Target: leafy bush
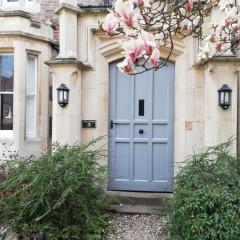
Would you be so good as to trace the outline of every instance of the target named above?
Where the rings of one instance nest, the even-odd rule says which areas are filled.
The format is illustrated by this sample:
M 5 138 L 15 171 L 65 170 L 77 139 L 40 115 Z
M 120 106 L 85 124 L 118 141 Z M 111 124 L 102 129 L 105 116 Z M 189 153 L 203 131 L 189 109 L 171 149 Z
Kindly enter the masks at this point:
M 230 148 L 232 140 L 227 141 L 229 142 L 217 146 L 208 148 L 203 152 L 193 156 L 188 160 L 186 165 L 180 172 L 176 179 L 176 191 L 172 202 L 173 210 L 170 218 L 171 224 L 171 239 L 190 240 L 240 240 L 240 164 L 238 159 L 230 154 Z
M 60 239 L 82 239 L 90 240 L 101 239 L 102 230 L 106 227 L 106 219 L 107 215 L 105 210 L 109 205 L 111 200 L 99 188 L 105 180 L 106 169 L 98 164 L 98 160 L 102 157 L 101 151 L 97 150 L 91 150 L 95 141 L 85 145 L 59 147 L 55 147 L 53 152 L 45 154 L 39 158 L 32 157 L 24 160 L 21 159 L 7 162 L 0 175 L 3 178 L 0 184 L 0 218 L 3 223 L 11 224 L 20 234 L 29 234 L 28 239 L 33 239 L 34 234 L 41 234 L 45 236 L 45 239 L 55 240 Z

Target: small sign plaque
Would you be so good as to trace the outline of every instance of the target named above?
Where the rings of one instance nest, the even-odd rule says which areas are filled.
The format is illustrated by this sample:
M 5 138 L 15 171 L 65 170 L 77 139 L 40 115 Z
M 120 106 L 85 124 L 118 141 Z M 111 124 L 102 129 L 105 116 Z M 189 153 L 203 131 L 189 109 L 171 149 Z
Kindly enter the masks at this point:
M 96 128 L 96 120 L 82 120 L 82 128 Z

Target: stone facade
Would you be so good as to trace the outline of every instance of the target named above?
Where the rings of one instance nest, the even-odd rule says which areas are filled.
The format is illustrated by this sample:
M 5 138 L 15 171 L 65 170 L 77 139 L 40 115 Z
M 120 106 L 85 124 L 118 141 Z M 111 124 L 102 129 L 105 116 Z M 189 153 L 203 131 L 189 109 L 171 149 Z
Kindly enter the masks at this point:
M 72 0 L 72 5 L 70 8 L 67 1 L 62 0 L 62 5 L 58 12 L 60 19 L 60 51 L 61 61 L 55 61 L 50 64 L 53 74 L 53 85 L 63 82 L 71 86 L 73 76 L 78 81 L 81 86 L 81 97 L 73 104 L 78 105 L 81 112 L 76 115 L 73 122 L 71 116 L 73 106 L 63 110 L 53 106 L 53 133 L 53 139 L 62 143 L 69 142 L 84 142 L 96 136 L 108 136 L 108 105 L 109 101 L 108 97 L 109 79 L 108 81 L 109 63 L 118 60 L 122 58 L 121 49 L 118 39 L 109 39 L 103 34 L 97 30 L 99 20 L 103 19 L 106 11 L 103 9 L 84 8 L 80 9 L 77 5 L 77 1 Z M 185 39 L 184 41 L 176 40 L 176 46 L 175 53 L 171 60 L 175 62 L 176 74 L 175 82 L 174 153 L 175 164 L 184 161 L 186 156 L 202 149 L 207 146 L 213 145 L 224 141 L 232 136 L 236 136 L 237 126 L 237 110 L 236 106 L 237 92 L 236 72 L 239 68 L 237 58 L 219 58 L 202 65 L 197 62 L 197 49 L 198 44 L 195 40 L 189 39 Z M 226 111 L 222 110 L 218 105 L 218 95 L 217 90 L 221 87 L 223 83 L 227 83 L 233 90 L 232 103 L 232 107 Z M 72 124 L 78 125 L 84 119 L 96 119 L 99 126 L 95 129 L 78 129 L 77 133 L 72 129 L 67 129 L 61 130 L 63 125 L 71 119 Z M 78 60 L 74 63 L 65 62 L 61 59 L 73 56 Z M 70 140 L 63 137 L 72 132 Z M 65 28 L 70 24 L 72 29 Z M 59 132 L 67 130 L 64 134 Z M 62 114 L 62 118 L 58 117 Z M 237 149 L 233 148 L 233 152 Z
M 56 9 L 59 4 L 59 0 L 36 0 L 32 3 L 28 3 L 27 0 L 20 0 L 18 4 L 13 4 L 8 5 L 8 4 L 4 2 L 6 0 L 0 0 L 0 10 L 7 11 L 17 11 L 15 10 L 25 11 L 31 14 L 31 19 L 40 23 L 46 23 L 52 25 L 52 26 L 54 30 L 54 40 L 58 42 L 59 36 L 59 28 L 58 17 L 55 13 Z
M 59 26 L 58 17 L 55 13 L 55 11 L 57 7 L 59 4 L 59 0 L 39 0 L 40 8 L 40 12 L 35 14 L 32 14 L 32 19 L 39 22 L 46 22 L 52 25 L 53 26 L 54 34 L 54 39 L 57 43 L 58 42 L 59 36 Z
M 41 15 L 40 13 L 41 19 L 43 19 L 45 21 L 51 20 L 55 21 L 57 19 L 57 15 L 54 13 L 56 9 L 59 4 L 59 0 L 40 0 L 41 8 Z
M 84 6 L 88 5 L 89 6 L 90 5 L 95 6 L 102 5 L 105 3 L 101 0 L 80 0 L 79 3 L 81 5 L 86 5 Z
M 10 52 L 14 54 L 14 79 L 15 83 L 14 96 L 14 125 L 12 138 L 0 139 L 1 143 L 25 154 L 36 154 L 41 152 L 43 147 L 49 146 L 49 123 L 52 115 L 52 141 L 62 144 L 70 144 L 83 143 L 100 136 L 108 136 L 109 132 L 109 65 L 113 62 L 123 59 L 120 38 L 109 38 L 98 29 L 98 21 L 102 21 L 107 12 L 107 8 L 85 7 L 89 5 L 104 5 L 102 1 L 80 0 L 50 0 L 35 1 L 34 11 L 22 4 L 17 10 L 26 10 L 32 14 L 28 14 L 17 11 L 10 16 L 0 0 L 0 8 L 6 12 L 0 12 L 0 19 L 3 23 L 0 27 L 0 52 Z M 174 115 L 174 158 L 175 166 L 184 161 L 187 156 L 204 148 L 224 141 L 230 137 L 237 135 L 237 83 L 239 67 L 239 59 L 232 57 L 225 57 L 214 59 L 203 65 L 199 64 L 196 57 L 198 43 L 191 39 L 180 40 L 175 38 L 176 43 L 174 53 L 170 60 L 175 63 L 175 92 Z M 39 60 L 39 71 L 37 117 L 37 123 L 38 135 L 33 139 L 27 139 L 25 133 L 26 117 L 25 112 L 26 98 L 25 94 L 26 88 L 25 84 L 26 76 L 26 56 L 29 52 L 37 56 Z M 217 90 L 226 82 L 232 89 L 232 106 L 227 110 L 222 110 L 218 105 L 218 95 Z M 69 104 L 64 108 L 59 107 L 57 100 L 57 89 L 62 82 L 70 88 Z M 97 128 L 81 128 L 81 121 L 87 119 L 94 119 L 97 123 Z M 58 28 L 58 21 L 60 28 L 59 42 L 60 46 L 60 51 L 53 60 L 53 47 L 56 43 Z M 50 88 L 52 84 L 52 102 L 49 98 Z M 105 137 L 106 150 L 108 150 L 108 137 Z M 107 157 L 102 163 L 107 165 Z M 39 25 L 31 20 L 38 20 Z M 57 8 L 56 15 L 53 11 Z M 166 53 L 162 52 L 162 57 Z M 237 151 L 234 147 L 233 152 Z
M 34 16 L 46 15 L 46 11 L 40 6 L 40 1 L 36 1 L 32 3 L 28 3 L 22 0 L 17 3 L 8 5 L 4 0 L 0 2 L 0 30 L 0 52 L 1 56 L 9 55 L 13 56 L 14 61 L 13 76 L 14 87 L 13 98 L 13 128 L 10 130 L 0 130 L 0 145 L 1 143 L 0 153 L 5 155 L 10 151 L 16 151 L 22 154 L 38 154 L 49 145 L 49 125 L 51 113 L 51 103 L 49 97 L 51 83 L 51 79 L 48 67 L 43 63 L 52 58 L 53 52 L 52 46 L 55 44 L 54 37 L 54 30 L 52 25 L 42 17 L 38 22 L 35 21 Z M 27 100 L 32 93 L 35 97 L 34 106 L 35 116 L 31 115 L 35 124 L 31 124 L 34 128 L 34 134 L 30 136 L 27 131 L 30 126 L 26 126 L 29 115 L 29 106 Z M 35 75 L 33 76 L 35 80 L 33 93 L 29 89 L 27 82 L 29 78 L 28 75 L 30 70 L 29 56 L 35 59 L 34 67 Z M 48 19 L 52 18 L 53 14 L 53 6 L 48 15 Z

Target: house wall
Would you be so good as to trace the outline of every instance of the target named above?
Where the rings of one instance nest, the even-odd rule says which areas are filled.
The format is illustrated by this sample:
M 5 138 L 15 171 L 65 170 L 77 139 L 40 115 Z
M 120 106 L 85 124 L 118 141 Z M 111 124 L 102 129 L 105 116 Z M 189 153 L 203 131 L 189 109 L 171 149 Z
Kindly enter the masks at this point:
M 184 161 L 187 156 L 204 148 L 225 141 L 232 136 L 236 137 L 237 123 L 237 97 L 236 72 L 239 68 L 236 59 L 230 62 L 226 58 L 221 61 L 214 60 L 202 65 L 197 62 L 197 43 L 193 40 L 189 38 L 182 41 L 176 39 L 176 48 L 171 60 L 175 62 L 175 103 L 174 126 L 174 156 L 175 166 Z M 98 21 L 102 20 L 106 13 L 97 9 L 79 9 L 75 0 L 72 1 L 71 8 L 66 1 L 62 0 L 62 4 L 58 11 L 60 19 L 60 27 L 71 26 L 71 30 L 61 29 L 60 33 L 60 43 L 61 47 L 60 54 L 61 58 L 68 58 L 71 54 L 77 48 L 75 67 L 71 64 L 71 72 L 78 71 L 78 77 L 76 78 L 81 86 L 81 98 L 76 101 L 73 96 L 70 96 L 70 108 L 60 109 L 57 106 L 53 112 L 53 118 L 55 115 L 55 140 L 63 144 L 66 142 L 86 142 L 93 138 L 101 136 L 105 136 L 105 144 L 101 143 L 108 148 L 108 135 L 109 123 L 108 115 L 109 111 L 108 107 L 109 103 L 109 65 L 112 61 L 119 60 L 123 57 L 121 47 L 120 39 L 113 38 L 109 39 L 106 35 L 98 31 Z M 80 129 L 72 135 L 73 139 L 65 138 L 70 129 L 62 129 L 63 121 L 58 118 L 59 114 L 65 115 L 69 115 L 68 119 L 64 118 L 64 125 L 75 124 L 79 126 L 82 120 L 90 119 L 98 121 L 96 129 Z M 218 95 L 217 91 L 224 83 L 228 84 L 233 89 L 232 100 L 232 106 L 227 110 L 222 110 L 218 105 Z M 58 63 L 57 58 L 55 62 L 50 63 L 51 68 L 55 75 L 60 71 L 69 70 L 69 62 L 62 60 Z M 57 85 L 63 82 L 70 86 L 72 81 L 70 77 L 67 79 L 65 75 L 58 74 L 53 80 Z M 71 102 L 75 102 L 75 106 L 81 113 L 73 120 L 70 116 L 72 112 L 68 109 L 72 108 Z M 235 145 L 232 150 L 235 152 Z M 56 133 L 61 132 L 61 136 Z M 107 158 L 104 163 L 107 164 Z
M 0 0 L 0 23 L 0 52 L 10 52 L 14 54 L 14 109 L 13 130 L 11 139 L 0 132 L 0 160 L 6 157 L 5 153 L 11 152 L 15 151 L 25 155 L 38 154 L 47 149 L 51 140 L 51 135 L 50 131 L 52 110 L 52 103 L 50 99 L 52 82 L 49 67 L 44 63 L 57 54 L 57 45 L 59 38 L 58 15 L 55 14 L 55 10 L 59 4 L 59 0 L 36 0 L 32 2 L 28 2 L 28 0 L 19 0 L 18 3 L 7 3 L 6 0 Z M 37 122 L 37 134 L 35 138 L 27 138 L 25 133 L 26 111 L 26 83 L 27 61 L 27 53 L 31 53 L 38 56 L 38 70 L 37 103 L 37 110 L 36 114 Z M 55 46 L 53 51 L 51 46 Z
M 59 0 L 36 0 L 32 2 L 27 2 L 30 0 L 21 0 L 17 3 L 7 3 L 6 0 L 0 0 L 0 10 L 3 11 L 7 12 L 12 11 L 23 11 L 31 14 L 31 19 L 40 23 L 48 23 L 48 24 L 53 26 L 54 34 L 54 39 L 57 43 L 59 36 L 59 28 L 58 17 L 55 13 L 56 8 L 59 4 Z
M 56 19 L 57 17 L 54 12 L 59 3 L 59 0 L 36 0 L 32 2 L 28 2 L 28 0 L 19 0 L 19 2 L 7 3 L 6 0 L 0 0 L 0 10 L 5 11 L 12 11 L 19 10 L 30 13 L 33 15 L 31 16 L 36 16 L 39 18 L 36 20 L 42 21 L 40 22 Z
M 46 150 L 49 142 L 49 136 L 48 132 L 49 128 L 49 94 L 50 74 L 49 69 L 44 62 L 50 59 L 52 55 L 53 32 L 52 28 L 49 24 L 43 23 L 35 24 L 31 19 L 31 15 L 17 10 L 8 14 L 8 10 L 0 13 L 0 53 L 7 52 L 14 54 L 14 92 L 13 115 L 13 129 L 11 138 L 1 134 L 0 145 L 1 143 L 0 152 L 1 156 L 0 159 L 4 159 L 9 153 L 15 151 L 24 155 L 39 154 L 44 150 Z M 30 53 L 38 57 L 37 74 L 37 90 L 36 123 L 36 136 L 32 138 L 27 137 L 25 132 L 26 126 L 26 95 L 27 61 L 27 54 Z
M 106 35 L 98 30 L 98 21 L 102 21 L 107 11 L 98 9 L 79 8 L 78 3 L 86 5 L 93 3 L 89 1 L 65 0 L 59 0 L 58 17 L 54 14 L 53 9 L 58 5 L 58 0 L 36 0 L 34 11 L 22 4 L 14 10 L 25 10 L 31 12 L 30 16 L 18 12 L 10 17 L 3 13 L 0 17 L 0 50 L 14 52 L 15 60 L 15 73 L 14 122 L 14 137 L 10 139 L 0 139 L 1 143 L 9 148 L 28 154 L 41 152 L 42 145 L 46 146 L 48 142 L 48 129 L 49 115 L 53 114 L 53 142 L 73 144 L 85 142 L 100 136 L 105 136 L 104 142 L 98 143 L 108 148 L 109 110 L 109 63 L 123 58 L 120 39 L 116 38 L 109 39 Z M 194 151 L 198 152 L 202 148 L 222 142 L 232 136 L 236 136 L 237 122 L 237 101 L 236 72 L 239 68 L 236 60 L 211 61 L 203 65 L 199 65 L 196 59 L 196 42 L 190 38 L 182 41 L 176 39 L 176 48 L 171 60 L 175 62 L 175 99 L 174 130 L 174 153 L 176 166 Z M 32 51 L 39 54 L 39 87 L 38 126 L 39 138 L 30 140 L 25 138 L 25 90 L 26 68 L 26 51 Z M 229 110 L 222 110 L 218 105 L 217 91 L 223 83 L 227 83 L 233 90 L 232 105 Z M 60 52 L 57 59 L 48 63 L 49 67 L 43 63 L 50 60 L 52 55 L 52 50 L 51 46 L 55 41 L 54 29 L 50 25 L 49 19 L 57 26 L 59 16 L 60 26 Z M 65 83 L 70 89 L 70 97 L 68 106 L 63 109 L 57 104 L 57 96 L 56 89 L 61 83 Z M 91 129 L 81 129 L 81 120 L 96 120 L 98 127 Z M 51 83 L 50 71 L 53 79 L 53 109 L 51 112 L 51 103 L 48 96 Z M 0 0 L 0 9 L 6 11 L 15 9 L 5 8 Z M 38 20 L 40 25 L 34 25 L 31 19 Z M 107 165 L 107 158 L 102 162 Z M 94 1 L 97 5 L 101 2 Z

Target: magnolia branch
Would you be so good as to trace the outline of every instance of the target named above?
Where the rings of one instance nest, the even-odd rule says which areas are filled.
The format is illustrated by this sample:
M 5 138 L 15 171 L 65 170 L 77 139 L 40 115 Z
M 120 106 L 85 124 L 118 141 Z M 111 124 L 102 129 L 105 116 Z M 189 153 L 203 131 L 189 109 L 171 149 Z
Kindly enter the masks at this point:
M 114 6 L 104 20 L 100 25 L 101 29 L 109 36 L 121 35 L 125 59 L 117 65 L 121 71 L 130 74 L 136 74 L 153 69 L 156 70 L 166 65 L 170 58 L 174 49 L 174 38 L 185 38 L 189 36 L 203 40 L 206 44 L 200 50 L 199 59 L 205 61 L 216 54 L 225 52 L 229 49 L 234 53 L 239 47 L 240 31 L 240 24 L 239 11 L 234 0 L 179 0 L 175 1 L 167 0 L 117 0 Z M 209 27 L 207 36 L 203 35 L 204 30 L 203 27 L 207 17 L 210 15 L 215 8 L 219 8 L 222 16 L 222 21 L 218 23 L 211 23 Z M 168 48 L 169 52 L 166 57 L 161 56 L 161 49 Z

